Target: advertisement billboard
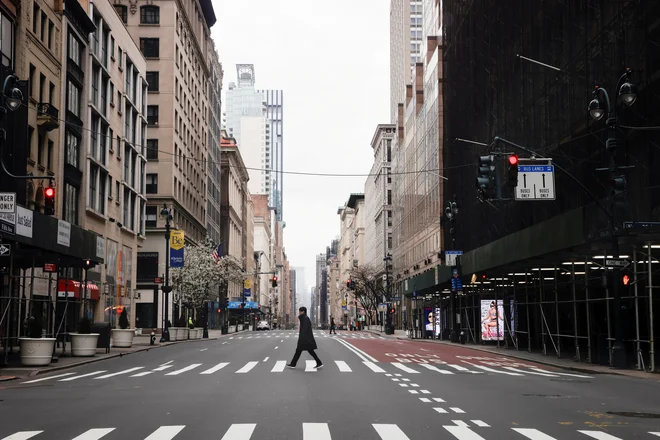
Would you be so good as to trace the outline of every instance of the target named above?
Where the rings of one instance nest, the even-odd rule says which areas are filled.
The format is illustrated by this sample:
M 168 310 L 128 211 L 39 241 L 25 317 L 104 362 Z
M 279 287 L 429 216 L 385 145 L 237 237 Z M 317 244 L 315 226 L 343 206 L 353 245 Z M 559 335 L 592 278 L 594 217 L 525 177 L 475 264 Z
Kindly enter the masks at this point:
M 481 325 L 482 341 L 489 341 L 504 340 L 504 332 L 505 326 L 503 305 L 501 301 L 489 300 L 481 300 Z
M 435 336 L 440 335 L 441 331 L 441 308 L 435 308 L 435 310 L 429 307 L 425 308 L 425 309 L 425 330 L 428 332 L 433 332 L 435 329 Z

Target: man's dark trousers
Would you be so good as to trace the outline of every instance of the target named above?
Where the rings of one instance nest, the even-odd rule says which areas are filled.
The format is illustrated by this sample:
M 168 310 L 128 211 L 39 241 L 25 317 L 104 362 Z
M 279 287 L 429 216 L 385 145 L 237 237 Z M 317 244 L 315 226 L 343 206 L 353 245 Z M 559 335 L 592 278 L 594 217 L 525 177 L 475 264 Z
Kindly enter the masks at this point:
M 299 359 L 303 351 L 307 351 L 314 359 L 316 361 L 316 365 L 320 365 L 322 363 L 318 357 L 313 349 L 304 350 L 300 349 L 296 349 L 294 356 L 291 362 L 291 366 L 296 366 Z

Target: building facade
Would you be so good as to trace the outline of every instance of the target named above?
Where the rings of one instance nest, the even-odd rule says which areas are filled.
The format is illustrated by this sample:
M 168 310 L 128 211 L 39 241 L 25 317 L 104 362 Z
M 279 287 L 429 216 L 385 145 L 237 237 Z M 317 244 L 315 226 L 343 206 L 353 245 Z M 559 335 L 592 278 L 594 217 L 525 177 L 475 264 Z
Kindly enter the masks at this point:
M 208 86 L 209 94 L 208 137 L 207 185 L 207 197 L 206 218 L 207 236 L 215 243 L 219 243 L 220 239 L 220 165 L 221 159 L 220 154 L 222 119 L 221 96 L 224 73 L 213 40 L 208 47 L 209 77 L 210 82 Z
M 283 90 L 261 90 L 257 92 L 263 95 L 266 106 L 266 125 L 267 129 L 266 138 L 266 151 L 270 153 L 270 162 L 266 161 L 267 169 L 272 170 L 270 186 L 271 190 L 269 194 L 271 206 L 276 207 L 276 218 L 281 221 L 283 218 L 284 159 L 283 161 L 284 145 L 283 141 L 284 115 L 284 95 Z
M 289 313 L 291 321 L 295 324 L 295 321 L 298 314 L 297 311 L 297 301 L 298 303 L 297 294 L 297 273 L 296 269 L 289 269 L 290 292 L 291 304 Z
M 345 296 L 342 290 L 340 290 L 340 259 L 336 256 L 331 256 L 327 263 L 328 270 L 327 272 L 328 280 L 329 310 L 330 318 L 334 318 L 335 324 L 339 326 L 345 323 L 346 315 L 345 310 L 347 298 Z
M 340 290 L 347 301 L 346 325 L 349 325 L 358 319 L 359 309 L 355 304 L 355 293 L 347 288 L 346 281 L 350 280 L 352 273 L 365 264 L 364 259 L 364 232 L 365 198 L 364 194 L 351 194 L 349 199 L 343 207 L 338 210 L 338 214 L 340 218 L 340 236 L 337 256 L 338 255 L 340 262 L 340 272 L 339 276 L 342 281 L 340 285 Z
M 263 312 L 270 314 L 273 300 L 270 294 L 272 274 L 274 268 L 272 250 L 271 215 L 269 208 L 268 195 L 264 194 L 253 194 L 251 197 L 254 208 L 254 258 L 256 262 L 257 272 L 261 273 L 257 277 L 256 288 L 257 295 L 255 299 L 261 306 Z

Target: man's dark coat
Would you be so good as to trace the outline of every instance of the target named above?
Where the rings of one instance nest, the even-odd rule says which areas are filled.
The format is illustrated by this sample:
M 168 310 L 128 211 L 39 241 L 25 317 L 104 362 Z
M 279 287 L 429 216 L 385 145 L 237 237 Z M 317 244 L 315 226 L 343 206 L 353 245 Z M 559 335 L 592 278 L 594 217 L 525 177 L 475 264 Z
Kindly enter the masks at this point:
M 301 314 L 303 315 L 299 315 L 300 325 L 299 337 L 297 347 L 298 350 L 313 350 L 318 349 L 313 335 L 311 319 L 305 314 Z

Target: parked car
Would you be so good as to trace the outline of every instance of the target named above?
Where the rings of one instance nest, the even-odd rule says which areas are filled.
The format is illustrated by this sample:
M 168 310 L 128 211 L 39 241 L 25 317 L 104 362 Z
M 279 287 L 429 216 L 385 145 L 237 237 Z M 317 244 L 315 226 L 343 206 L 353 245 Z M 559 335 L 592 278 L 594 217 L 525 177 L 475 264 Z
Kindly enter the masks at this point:
M 270 330 L 270 326 L 268 322 L 261 320 L 263 321 L 259 321 L 256 328 L 257 331 L 264 330 Z

